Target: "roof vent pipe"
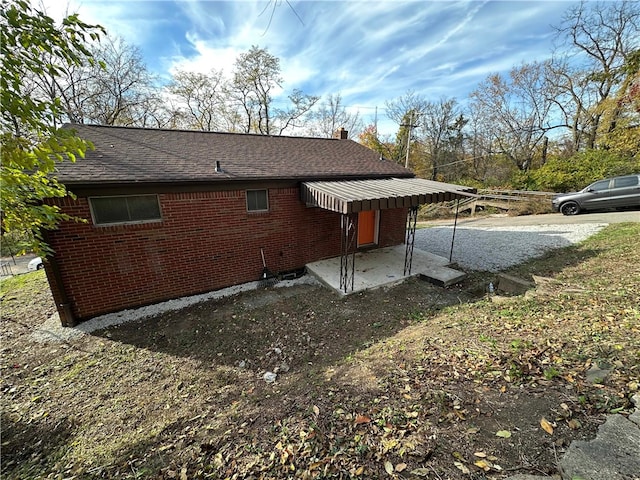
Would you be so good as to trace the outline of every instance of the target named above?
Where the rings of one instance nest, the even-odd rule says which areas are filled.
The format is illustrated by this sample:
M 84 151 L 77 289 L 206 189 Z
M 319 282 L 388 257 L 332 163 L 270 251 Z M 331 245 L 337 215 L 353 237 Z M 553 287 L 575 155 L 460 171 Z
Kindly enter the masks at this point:
M 217 173 L 221 173 L 222 171 L 221 167 L 220 162 L 218 159 L 215 164 L 215 172 Z

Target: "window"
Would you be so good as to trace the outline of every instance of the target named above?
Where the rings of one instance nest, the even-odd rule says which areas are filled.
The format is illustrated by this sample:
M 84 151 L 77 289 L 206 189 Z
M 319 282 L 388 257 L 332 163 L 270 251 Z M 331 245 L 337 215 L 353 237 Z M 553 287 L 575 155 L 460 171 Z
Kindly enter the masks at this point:
M 161 220 L 161 216 L 159 203 L 157 195 L 137 195 L 133 196 L 95 197 L 89 198 L 94 224 L 99 225 L 125 223 L 138 223 Z
M 609 187 L 610 180 L 604 180 L 594 183 L 588 188 L 592 191 L 600 191 L 607 190 Z
M 630 187 L 638 185 L 638 176 L 630 176 L 628 177 L 624 177 L 615 179 L 614 182 L 614 188 L 617 188 Z
M 247 211 L 268 211 L 268 195 L 267 190 L 246 190 Z

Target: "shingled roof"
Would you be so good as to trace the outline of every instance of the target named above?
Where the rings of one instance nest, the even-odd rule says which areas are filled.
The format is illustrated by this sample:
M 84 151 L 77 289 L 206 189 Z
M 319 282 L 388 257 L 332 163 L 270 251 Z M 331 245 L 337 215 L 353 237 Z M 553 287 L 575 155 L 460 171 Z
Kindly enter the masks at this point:
M 413 177 L 412 173 L 399 165 L 381 158 L 379 154 L 351 140 L 190 131 L 86 125 L 68 125 L 64 127 L 74 129 L 78 136 L 93 143 L 96 149 L 87 151 L 86 156 L 75 163 L 65 162 L 57 164 L 57 178 L 67 185 L 150 183 L 226 182 L 237 180 L 297 179 L 302 180 Z M 216 171 L 217 161 L 221 171 Z

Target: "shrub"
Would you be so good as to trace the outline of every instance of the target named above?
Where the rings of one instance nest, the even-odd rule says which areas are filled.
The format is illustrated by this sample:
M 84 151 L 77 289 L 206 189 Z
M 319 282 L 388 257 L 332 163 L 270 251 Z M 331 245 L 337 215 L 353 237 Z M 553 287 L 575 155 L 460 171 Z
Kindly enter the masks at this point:
M 516 180 L 524 188 L 531 190 L 563 192 L 579 190 L 599 179 L 640 172 L 640 158 L 624 157 L 612 152 L 604 150 L 588 150 L 577 153 L 569 158 L 554 158 L 538 169 L 522 175 Z

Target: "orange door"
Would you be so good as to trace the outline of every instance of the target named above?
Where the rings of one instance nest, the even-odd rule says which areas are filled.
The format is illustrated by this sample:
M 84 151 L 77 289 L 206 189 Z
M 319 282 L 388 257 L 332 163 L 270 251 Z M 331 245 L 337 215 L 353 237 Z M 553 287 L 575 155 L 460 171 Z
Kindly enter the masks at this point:
M 372 210 L 370 211 L 364 211 L 359 213 L 358 218 L 358 245 L 367 245 L 375 243 L 376 212 L 377 211 Z

